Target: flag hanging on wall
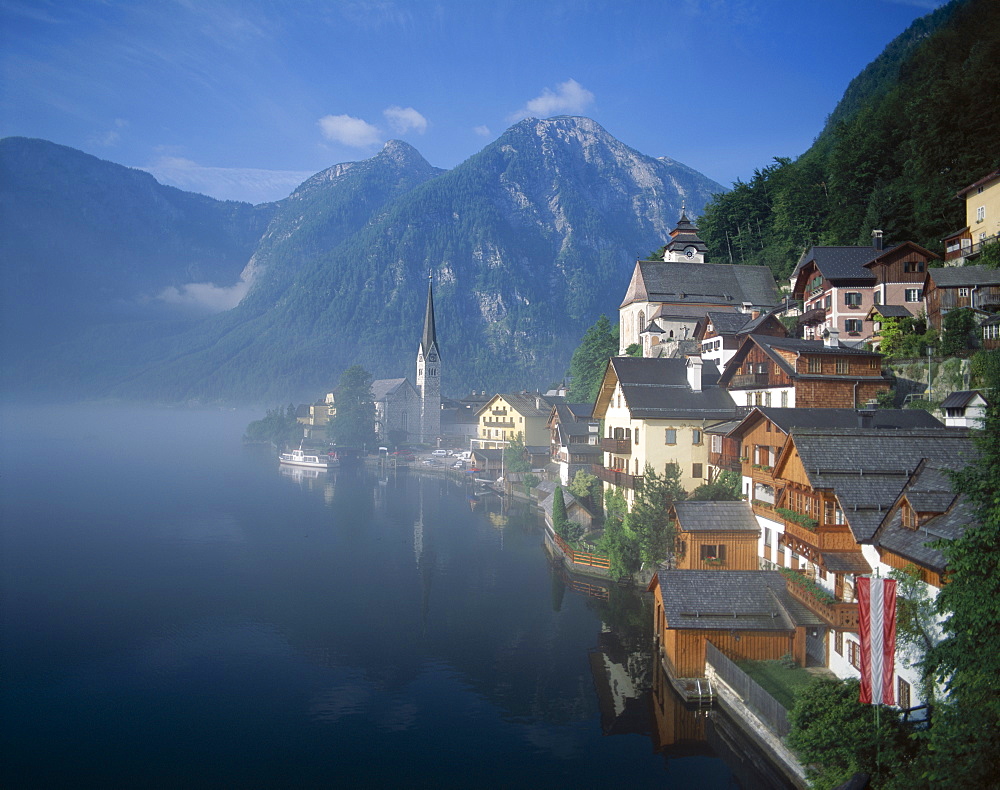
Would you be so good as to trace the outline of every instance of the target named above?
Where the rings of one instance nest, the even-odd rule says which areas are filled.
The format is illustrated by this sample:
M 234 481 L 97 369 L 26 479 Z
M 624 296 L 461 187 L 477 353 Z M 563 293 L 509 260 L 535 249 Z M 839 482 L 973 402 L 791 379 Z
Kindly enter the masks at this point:
M 893 687 L 894 671 L 896 605 L 896 583 L 893 579 L 859 577 L 855 588 L 859 607 L 860 639 L 860 664 L 861 680 L 860 703 L 894 705 L 894 691 Z

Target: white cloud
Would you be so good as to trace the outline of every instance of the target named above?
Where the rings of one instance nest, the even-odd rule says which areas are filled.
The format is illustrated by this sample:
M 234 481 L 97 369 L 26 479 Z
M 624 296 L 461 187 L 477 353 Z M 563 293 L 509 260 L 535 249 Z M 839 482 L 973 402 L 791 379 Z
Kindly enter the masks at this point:
M 327 115 L 320 119 L 318 123 L 324 136 L 328 139 L 348 146 L 362 148 L 372 146 L 382 142 L 382 133 L 379 128 L 361 119 L 344 114 L 345 115 Z
M 176 156 L 162 156 L 156 161 L 142 169 L 150 173 L 161 183 L 182 189 L 208 195 L 219 200 L 237 200 L 256 204 L 285 198 L 299 185 L 315 173 L 306 171 L 270 170 L 250 168 L 229 168 L 202 166 L 191 160 Z
M 121 141 L 121 132 L 129 126 L 129 122 L 125 119 L 115 118 L 112 128 L 92 136 L 89 141 L 93 144 L 104 147 L 114 147 Z
M 578 114 L 584 112 L 595 100 L 594 94 L 585 88 L 572 78 L 556 86 L 555 91 L 545 88 L 541 95 L 528 101 L 524 107 L 510 116 L 510 120 L 518 120 L 528 117 L 539 117 L 543 118 L 561 114 Z
M 480 136 L 486 137 L 491 136 L 491 131 L 488 126 L 484 125 L 479 125 L 473 128 L 474 133 Z
M 383 114 L 393 130 L 400 134 L 404 134 L 413 129 L 422 135 L 426 131 L 428 123 L 425 117 L 412 107 L 403 108 L 393 105 L 383 110 Z
M 179 288 L 171 286 L 163 290 L 156 298 L 165 303 L 173 306 L 189 308 L 210 313 L 217 313 L 234 308 L 240 301 L 246 293 L 250 284 L 244 279 L 232 286 L 220 287 L 210 283 L 192 283 L 183 285 Z

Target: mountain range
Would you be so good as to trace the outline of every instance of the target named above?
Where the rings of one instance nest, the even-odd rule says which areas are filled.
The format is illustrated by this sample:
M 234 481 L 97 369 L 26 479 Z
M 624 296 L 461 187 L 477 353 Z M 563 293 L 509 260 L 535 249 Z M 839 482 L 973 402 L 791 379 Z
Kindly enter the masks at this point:
M 392 140 L 372 159 L 332 166 L 307 180 L 283 201 L 260 205 L 218 201 L 161 185 L 151 176 L 45 141 L 11 137 L 0 141 L 0 252 L 4 273 L 5 391 L 153 401 L 274 403 L 316 396 L 330 388 L 344 368 L 359 362 L 377 377 L 412 375 L 428 279 L 433 281 L 446 393 L 543 386 L 564 376 L 572 349 L 600 313 L 614 315 L 636 258 L 662 245 L 684 206 L 695 217 L 722 186 L 672 159 L 648 157 L 624 145 L 587 117 L 522 120 L 473 157 L 448 172 L 433 167 L 409 144 Z

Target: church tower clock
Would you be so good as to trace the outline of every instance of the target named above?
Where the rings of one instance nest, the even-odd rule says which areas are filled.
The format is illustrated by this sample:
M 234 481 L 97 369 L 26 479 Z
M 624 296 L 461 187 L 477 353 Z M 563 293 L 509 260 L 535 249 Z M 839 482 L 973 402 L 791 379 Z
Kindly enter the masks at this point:
M 416 387 L 420 403 L 420 441 L 433 444 L 440 436 L 441 397 L 440 390 L 441 361 L 437 342 L 433 302 L 432 284 L 429 278 L 428 285 L 426 309 L 422 336 L 417 355 Z

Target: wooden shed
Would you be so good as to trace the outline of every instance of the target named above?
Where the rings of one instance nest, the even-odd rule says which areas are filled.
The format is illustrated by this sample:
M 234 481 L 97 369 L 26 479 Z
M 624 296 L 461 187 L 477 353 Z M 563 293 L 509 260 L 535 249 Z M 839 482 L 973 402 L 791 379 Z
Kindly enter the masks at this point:
M 760 528 L 749 503 L 742 501 L 682 501 L 674 504 L 672 513 L 677 525 L 676 552 L 678 569 L 695 570 L 757 570 L 759 566 L 757 550 Z

